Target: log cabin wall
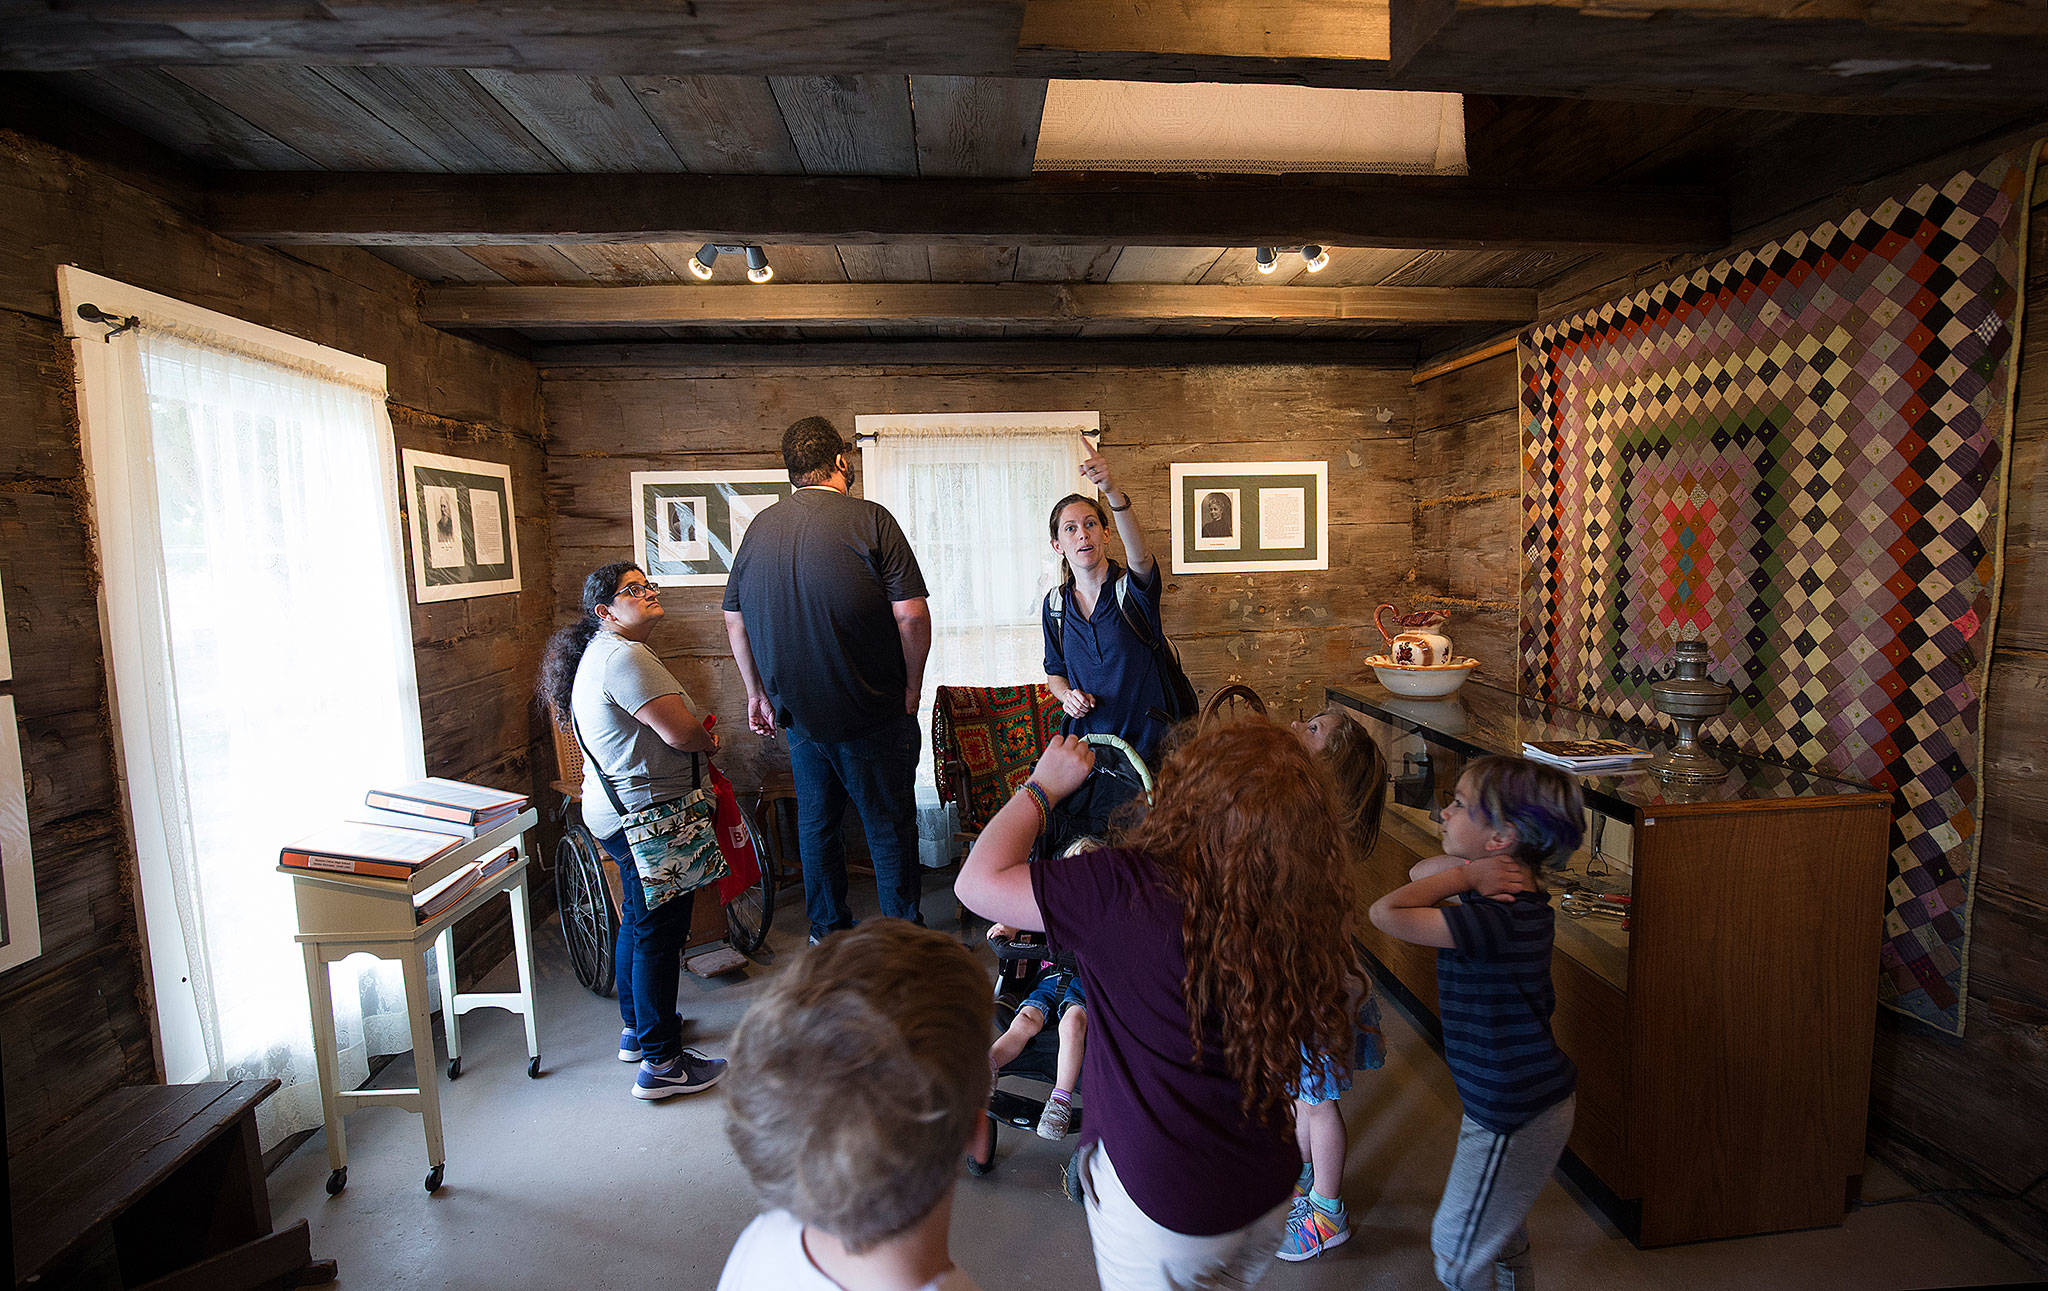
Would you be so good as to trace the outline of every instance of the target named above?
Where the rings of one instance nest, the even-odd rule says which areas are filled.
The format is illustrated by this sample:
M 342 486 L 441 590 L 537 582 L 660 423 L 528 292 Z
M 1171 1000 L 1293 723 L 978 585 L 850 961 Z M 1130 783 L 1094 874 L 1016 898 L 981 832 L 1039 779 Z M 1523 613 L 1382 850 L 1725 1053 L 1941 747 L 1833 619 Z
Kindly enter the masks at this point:
M 1411 401 L 1407 367 L 1285 366 L 1117 367 L 899 366 L 786 368 L 542 367 L 549 428 L 549 481 L 555 516 L 557 610 L 564 620 L 575 612 L 583 573 L 631 553 L 629 475 L 633 470 L 780 468 L 780 435 L 800 416 L 826 414 L 850 435 L 855 414 L 1083 410 L 1100 412 L 1107 456 L 1138 509 L 1161 561 L 1168 560 L 1168 465 L 1174 461 L 1328 460 L 1331 498 L 1330 572 L 1167 576 L 1164 621 L 1199 692 L 1237 681 L 1253 686 L 1281 716 L 1316 707 L 1328 678 L 1353 675 L 1379 634 L 1370 626 L 1373 605 L 1398 595 L 1411 566 Z M 733 669 L 719 608 L 723 588 L 667 588 L 666 623 L 652 643 L 693 696 L 718 714 L 752 781 L 787 759 L 743 732 L 744 692 Z
M 428 770 L 538 792 L 553 772 L 527 702 L 552 602 L 550 524 L 543 492 L 539 384 L 527 362 L 417 324 L 415 281 L 361 252 L 311 249 L 295 257 L 215 238 L 153 190 L 70 154 L 0 131 L 0 347 L 0 552 L 23 748 L 43 954 L 0 978 L 0 1032 L 8 1143 L 18 1148 L 115 1086 L 156 1079 L 134 892 L 134 864 L 116 784 L 87 498 L 69 348 L 57 315 L 55 266 L 66 263 L 386 363 L 396 444 L 512 464 L 525 592 L 414 608 L 414 639 Z M 494 926 L 464 929 L 479 967 L 503 956 L 491 946 L 510 925 L 498 910 Z
M 2004 550 L 2005 570 L 1986 705 L 1985 804 L 1975 901 L 1966 1034 L 1955 1040 L 1880 1009 L 1874 1064 L 1870 1151 L 1923 1189 L 1968 1189 L 1952 1203 L 2038 1263 L 2048 1266 L 2048 1187 L 2015 1199 L 2048 1165 L 2048 1024 L 2048 789 L 2042 767 L 2048 744 L 2048 418 L 2048 183 L 2037 183 L 2033 197 Z M 1514 683 L 1516 664 L 1521 413 L 1516 355 L 1509 353 L 1419 384 L 1415 408 L 1417 600 L 1451 610 L 1458 648 L 1484 659 L 1489 677 Z M 1646 267 L 1602 288 L 1544 302 L 1543 319 L 1556 319 L 1723 258 L 1718 254 Z M 1846 196 L 1832 208 L 1799 217 L 1809 225 L 1856 208 L 1860 200 Z M 1738 248 L 1767 240 L 1776 230 L 1740 238 Z
M 1460 653 L 1481 659 L 1480 680 L 1514 690 L 1517 675 L 1520 520 L 1520 415 L 1515 353 L 1511 351 L 1420 381 L 1415 387 L 1415 584 L 1411 595 L 1416 607 L 1442 609 L 1452 616 L 1446 627 Z

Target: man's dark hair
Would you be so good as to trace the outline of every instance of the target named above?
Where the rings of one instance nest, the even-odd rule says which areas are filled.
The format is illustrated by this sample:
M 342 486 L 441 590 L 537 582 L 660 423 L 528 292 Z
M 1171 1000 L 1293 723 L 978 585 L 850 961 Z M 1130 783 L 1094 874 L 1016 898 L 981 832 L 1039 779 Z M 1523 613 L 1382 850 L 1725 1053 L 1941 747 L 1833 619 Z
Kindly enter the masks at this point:
M 791 483 L 798 488 L 816 485 L 831 475 L 838 455 L 851 451 L 851 446 L 827 418 L 812 416 L 797 421 L 786 430 L 782 442 L 782 452 Z

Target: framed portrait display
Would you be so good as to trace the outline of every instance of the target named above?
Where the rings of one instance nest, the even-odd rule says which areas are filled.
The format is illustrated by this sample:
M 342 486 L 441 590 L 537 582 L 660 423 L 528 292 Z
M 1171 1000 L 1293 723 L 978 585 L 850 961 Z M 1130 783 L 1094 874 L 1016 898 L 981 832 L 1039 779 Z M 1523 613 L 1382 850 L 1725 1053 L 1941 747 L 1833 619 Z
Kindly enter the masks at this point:
M 515 592 L 521 589 L 510 466 L 405 449 L 402 454 L 406 509 L 409 525 L 416 601 L 426 603 Z
M 1321 570 L 1329 568 L 1327 463 L 1323 461 L 1232 463 L 1175 463 L 1170 466 L 1171 497 L 1172 571 L 1177 574 L 1216 572 L 1259 572 Z
M 32 858 L 27 821 L 26 790 L 13 695 L 0 693 L 0 972 L 35 958 L 41 950 Z
M 762 510 L 793 492 L 786 470 L 740 470 L 633 472 L 631 478 L 636 559 L 652 583 L 664 586 L 723 585 L 749 524 Z

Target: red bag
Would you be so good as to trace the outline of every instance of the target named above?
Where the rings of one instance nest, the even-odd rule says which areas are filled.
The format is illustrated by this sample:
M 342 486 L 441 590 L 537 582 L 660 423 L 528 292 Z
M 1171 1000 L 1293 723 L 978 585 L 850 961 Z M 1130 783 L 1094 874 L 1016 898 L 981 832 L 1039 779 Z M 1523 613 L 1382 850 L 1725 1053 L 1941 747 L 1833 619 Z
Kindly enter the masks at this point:
M 715 831 L 721 851 L 728 865 L 729 873 L 717 881 L 720 904 L 727 904 L 759 882 L 760 864 L 734 790 L 728 778 L 706 758 L 710 781 L 716 800 Z M 709 731 L 716 723 L 715 715 L 706 715 L 703 726 Z

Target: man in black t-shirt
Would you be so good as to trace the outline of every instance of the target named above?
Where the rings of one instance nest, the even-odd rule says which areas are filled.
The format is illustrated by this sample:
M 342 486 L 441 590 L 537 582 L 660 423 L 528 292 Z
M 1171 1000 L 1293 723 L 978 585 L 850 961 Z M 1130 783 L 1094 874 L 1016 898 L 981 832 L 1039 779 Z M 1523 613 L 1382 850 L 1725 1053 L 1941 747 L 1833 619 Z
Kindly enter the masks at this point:
M 915 717 L 931 638 L 927 593 L 917 560 L 896 520 L 884 507 L 848 495 L 851 447 L 829 420 L 812 416 L 793 424 L 782 439 L 785 463 L 796 492 L 754 518 L 736 555 L 723 602 L 729 640 L 748 695 L 749 727 L 764 736 L 787 729 L 798 807 L 799 843 L 811 940 L 850 926 L 841 822 L 849 799 L 861 815 L 884 915 L 921 922 L 913 784 L 921 740 Z

